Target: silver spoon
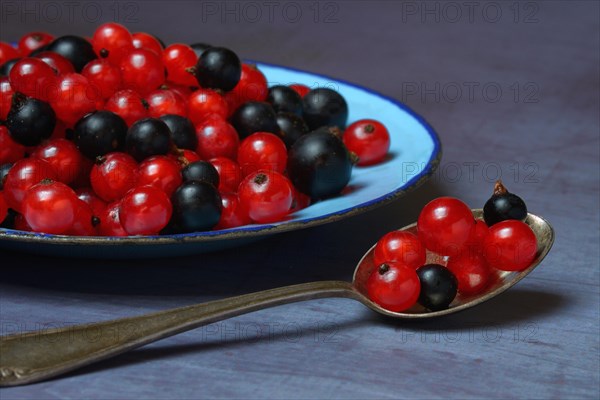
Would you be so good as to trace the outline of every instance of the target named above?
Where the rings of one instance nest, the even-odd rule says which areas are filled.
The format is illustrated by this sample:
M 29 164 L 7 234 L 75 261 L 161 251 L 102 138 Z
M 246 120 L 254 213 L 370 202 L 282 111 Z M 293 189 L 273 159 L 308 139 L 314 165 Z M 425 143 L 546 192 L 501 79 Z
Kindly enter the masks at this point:
M 325 281 L 301 284 L 278 288 L 140 316 L 84 325 L 73 326 L 50 330 L 5 336 L 0 338 L 0 386 L 13 386 L 27 384 L 50 378 L 182 332 L 243 314 L 283 304 L 319 298 L 337 297 L 357 300 L 377 312 L 391 317 L 405 319 L 422 319 L 446 315 L 470 308 L 501 294 L 529 274 L 544 258 L 554 242 L 554 233 L 550 224 L 541 217 L 529 214 L 525 221 L 535 232 L 538 244 L 538 255 L 528 268 L 519 272 L 502 272 L 497 283 L 482 294 L 467 298 L 457 297 L 448 309 L 432 312 L 416 306 L 403 313 L 387 311 L 369 300 L 366 295 L 365 283 L 374 266 L 373 259 L 374 246 L 365 254 L 356 267 L 352 283 L 343 281 Z M 442 261 L 438 255 L 427 253 L 427 263 Z M 401 229 L 416 233 L 416 224 L 412 224 Z M 482 210 L 472 210 L 475 218 L 481 218 Z

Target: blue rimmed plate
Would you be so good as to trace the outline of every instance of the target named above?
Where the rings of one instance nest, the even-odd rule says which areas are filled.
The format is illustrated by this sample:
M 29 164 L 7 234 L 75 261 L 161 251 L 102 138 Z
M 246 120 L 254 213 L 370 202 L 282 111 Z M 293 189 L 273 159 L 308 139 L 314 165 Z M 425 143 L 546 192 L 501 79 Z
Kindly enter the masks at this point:
M 388 203 L 420 185 L 436 170 L 441 157 L 441 145 L 438 137 L 431 127 L 419 116 L 399 102 L 353 84 L 319 75 L 279 66 L 257 63 L 271 85 L 278 84 L 302 83 L 310 87 L 329 87 L 338 91 L 345 97 L 349 106 L 349 123 L 364 118 L 373 118 L 382 122 L 389 130 L 391 137 L 391 145 L 389 157 L 385 162 L 371 167 L 355 167 L 348 187 L 341 196 L 316 203 L 292 215 L 285 221 L 272 224 L 251 225 L 225 230 L 176 235 L 141 237 L 77 237 L 50 235 L 18 231 L 0 228 L 0 247 L 32 253 L 70 257 L 111 258 L 143 258 L 166 257 L 216 251 L 241 245 L 277 233 L 305 228 L 336 221 Z

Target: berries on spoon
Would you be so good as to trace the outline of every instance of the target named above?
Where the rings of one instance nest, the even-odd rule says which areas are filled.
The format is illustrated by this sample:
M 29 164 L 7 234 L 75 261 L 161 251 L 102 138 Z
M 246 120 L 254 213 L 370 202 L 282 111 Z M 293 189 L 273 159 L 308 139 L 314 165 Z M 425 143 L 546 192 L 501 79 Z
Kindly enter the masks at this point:
M 420 283 L 419 278 L 415 269 L 404 265 L 400 263 L 389 262 L 376 266 L 371 273 L 366 284 L 366 288 L 369 299 L 387 310 L 394 312 L 401 312 L 407 310 L 416 304 L 420 291 Z
M 437 264 L 428 264 L 418 268 L 416 272 L 419 278 L 421 288 L 418 302 L 426 308 L 432 311 L 437 311 L 447 309 L 456 296 L 457 292 L 458 283 L 456 278 L 452 272 L 444 266 Z
M 537 240 L 535 235 L 531 228 L 526 224 L 520 221 L 514 220 L 506 220 L 493 225 L 490 229 L 488 234 L 485 238 L 483 244 L 483 250 L 484 256 L 489 265 L 497 269 L 505 271 L 520 271 L 525 269 L 532 263 L 536 256 L 537 252 Z
M 504 186 L 500 180 L 495 183 L 493 195 L 485 204 L 483 209 L 484 213 L 484 220 L 489 227 L 499 222 L 507 220 L 524 220 L 527 215 L 527 208 L 525 202 L 518 196 L 509 192 Z

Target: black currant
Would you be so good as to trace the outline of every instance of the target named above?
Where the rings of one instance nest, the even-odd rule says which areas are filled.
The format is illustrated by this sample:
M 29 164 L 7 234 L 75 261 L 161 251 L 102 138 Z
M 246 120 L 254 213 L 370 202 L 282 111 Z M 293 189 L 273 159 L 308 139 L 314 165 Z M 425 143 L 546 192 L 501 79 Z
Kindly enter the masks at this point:
M 418 268 L 416 272 L 419 278 L 421 285 L 421 289 L 418 301 L 424 307 L 432 311 L 447 309 L 457 294 L 458 282 L 455 276 L 450 270 L 439 264 L 428 264 Z
M 525 202 L 518 196 L 509 192 L 499 179 L 495 184 L 493 195 L 491 197 L 485 204 L 483 209 L 484 219 L 487 225 L 491 226 L 499 222 L 506 220 L 524 220 L 526 217 L 528 212 Z
M 210 230 L 218 223 L 221 215 L 221 199 L 217 189 L 210 183 L 203 181 L 189 181 L 182 184 L 174 193 L 171 200 L 173 208 L 172 225 L 178 229 L 180 233 L 185 233 Z
M 0 66 L 0 77 L 4 77 L 8 76 L 12 68 L 20 59 L 21 58 L 16 58 L 8 60 Z
M 126 122 L 118 115 L 112 112 L 103 110 L 91 113 L 80 119 L 75 125 L 73 133 L 73 140 L 83 155 L 92 160 L 99 156 L 120 150 L 124 147 L 125 140 L 128 128 Z
M 2 191 L 5 178 L 11 168 L 12 168 L 13 164 L 14 163 L 8 163 L 0 165 L 0 191 Z
M 318 88 L 310 91 L 303 97 L 303 116 L 309 128 L 313 130 L 323 126 L 336 126 L 341 129 L 345 128 L 348 116 L 348 106 L 344 98 L 337 92 L 331 89 L 325 88 Z
M 127 132 L 125 143 L 127 152 L 135 158 L 139 162 L 153 155 L 166 155 L 172 148 L 171 133 L 166 123 L 159 119 L 151 118 L 146 118 L 136 122 L 131 126 Z
M 313 199 L 319 199 L 328 197 L 338 194 L 348 183 L 351 177 L 352 165 L 351 155 L 339 137 L 326 130 L 317 130 L 302 136 L 296 141 L 289 151 L 287 166 L 288 175 L 296 188 L 303 193 L 308 195 Z
M 6 125 L 12 138 L 18 143 L 27 146 L 35 146 L 41 143 L 44 139 L 48 139 L 52 134 L 56 124 L 56 116 L 54 111 L 48 103 L 16 93 L 13 97 L 11 106 L 7 118 Z
M 199 85 L 205 88 L 219 89 L 225 91 L 230 91 L 236 86 L 240 79 L 241 75 L 241 62 L 237 55 L 232 51 L 228 49 L 220 47 L 211 47 L 202 52 L 195 67 L 195 75 Z
M 173 143 L 180 149 L 187 149 L 195 151 L 198 145 L 198 141 L 194 125 L 188 118 L 172 114 L 160 116 L 160 120 L 166 123 L 170 130 Z
M 193 181 L 205 181 L 210 183 L 217 188 L 218 188 L 220 180 L 218 172 L 214 166 L 210 162 L 204 161 L 197 161 L 187 165 L 187 166 L 182 169 L 182 177 L 184 182 Z
M 289 112 L 301 116 L 303 111 L 302 104 L 302 99 L 296 91 L 287 86 L 281 85 L 277 85 L 270 88 L 268 93 L 267 102 L 271 104 L 276 112 Z
M 41 53 L 45 51 L 48 51 L 50 43 L 47 44 L 42 46 L 36 49 L 29 53 L 28 57 L 35 57 L 36 55 Z
M 200 57 L 203 52 L 209 48 L 213 47 L 209 44 L 197 42 L 199 43 L 196 43 L 190 45 L 190 46 L 194 51 L 197 57 Z
M 79 36 L 68 35 L 57 38 L 49 44 L 47 50 L 58 53 L 68 59 L 73 65 L 77 73 L 81 72 L 85 65 L 92 60 L 97 58 L 97 57 L 90 42 Z
M 288 149 L 302 136 L 308 133 L 310 131 L 302 118 L 295 114 L 286 112 L 279 112 L 276 117 L 276 121 L 280 130 L 276 133 L 284 142 Z
M 231 118 L 231 123 L 238 133 L 241 139 L 243 139 L 256 132 L 268 132 L 278 134 L 279 132 L 279 127 L 277 123 L 277 116 L 271 105 L 265 102 L 246 102 L 235 111 Z

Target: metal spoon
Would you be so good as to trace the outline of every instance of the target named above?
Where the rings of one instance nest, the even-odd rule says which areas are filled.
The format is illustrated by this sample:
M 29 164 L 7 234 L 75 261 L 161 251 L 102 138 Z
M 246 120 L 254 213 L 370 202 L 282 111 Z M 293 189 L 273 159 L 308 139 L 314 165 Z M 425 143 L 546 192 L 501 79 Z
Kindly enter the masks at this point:
M 475 306 L 500 294 L 528 275 L 544 258 L 554 242 L 554 233 L 550 224 L 541 217 L 529 214 L 526 221 L 536 234 L 538 245 L 538 256 L 527 269 L 519 272 L 502 272 L 497 283 L 482 294 L 467 298 L 457 297 L 448 309 L 431 312 L 417 306 L 403 313 L 389 312 L 371 301 L 366 297 L 365 283 L 374 266 L 373 259 L 373 247 L 365 254 L 356 267 L 352 283 L 341 281 L 327 281 L 308 283 L 273 289 L 135 317 L 50 330 L 5 336 L 0 338 L 0 386 L 11 386 L 27 384 L 47 379 L 173 335 L 192 329 L 243 314 L 283 304 L 319 298 L 338 297 L 357 300 L 377 312 L 394 318 L 411 319 L 431 318 L 454 313 Z M 427 262 L 441 262 L 440 257 L 428 252 Z M 416 224 L 412 224 L 401 229 L 416 232 Z M 482 210 L 473 210 L 475 218 L 481 218 Z

